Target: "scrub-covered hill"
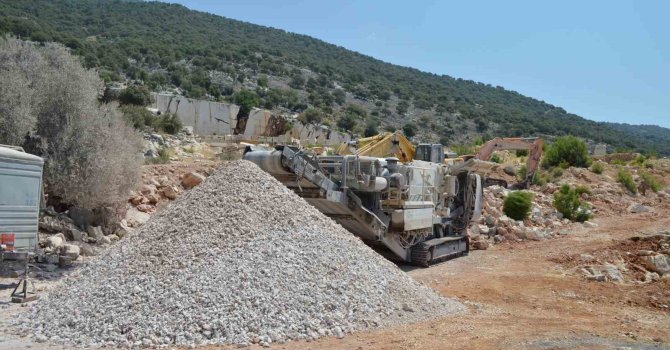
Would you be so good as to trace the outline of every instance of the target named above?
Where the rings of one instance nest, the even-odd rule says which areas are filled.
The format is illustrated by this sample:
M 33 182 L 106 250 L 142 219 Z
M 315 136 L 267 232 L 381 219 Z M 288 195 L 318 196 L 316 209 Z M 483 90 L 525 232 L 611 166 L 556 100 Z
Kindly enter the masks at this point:
M 98 68 L 102 77 L 108 82 L 132 80 L 155 90 L 173 90 L 191 97 L 230 100 L 238 103 L 300 113 L 304 119 L 369 134 L 385 129 L 404 128 L 407 134 L 418 134 L 423 141 L 440 141 L 444 143 L 470 143 L 478 136 L 520 136 L 572 134 L 623 148 L 670 154 L 670 129 L 653 127 L 654 137 L 649 137 L 648 127 L 614 125 L 587 120 L 563 109 L 500 87 L 390 64 L 310 37 L 191 10 L 183 6 L 158 2 L 83 0 L 0 0 L 0 32 L 39 42 L 60 41 L 82 58 L 86 66 Z

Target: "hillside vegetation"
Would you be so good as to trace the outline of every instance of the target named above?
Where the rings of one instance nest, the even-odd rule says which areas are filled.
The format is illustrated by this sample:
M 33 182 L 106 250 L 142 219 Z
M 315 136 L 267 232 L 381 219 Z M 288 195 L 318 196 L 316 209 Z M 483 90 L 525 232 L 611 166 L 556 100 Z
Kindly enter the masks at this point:
M 175 90 L 189 97 L 235 101 L 241 91 L 248 90 L 258 95 L 258 99 L 243 99 L 258 106 L 303 114 L 303 118 L 362 133 L 373 133 L 384 128 L 413 130 L 421 140 L 448 143 L 471 143 L 477 135 L 495 136 L 575 135 L 627 149 L 670 154 L 670 129 L 653 128 L 654 137 L 650 137 L 646 127 L 612 125 L 590 121 L 552 105 L 497 86 L 430 73 L 391 64 L 306 36 L 190 10 L 183 6 L 156 2 L 123 1 L 25 0 L 20 1 L 0 0 L 0 32 L 39 42 L 56 41 L 64 44 L 81 57 L 85 66 L 98 69 L 107 84 L 129 80 L 157 91 Z

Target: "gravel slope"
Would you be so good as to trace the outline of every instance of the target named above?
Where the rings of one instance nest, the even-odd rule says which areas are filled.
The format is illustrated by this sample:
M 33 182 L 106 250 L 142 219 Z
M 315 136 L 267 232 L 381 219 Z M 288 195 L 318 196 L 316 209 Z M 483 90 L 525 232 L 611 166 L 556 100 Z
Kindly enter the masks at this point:
M 224 165 L 202 184 L 180 198 L 138 230 L 129 235 L 63 282 L 62 286 L 36 303 L 28 317 L 19 327 L 32 330 L 37 341 L 53 341 L 73 345 L 155 346 L 165 344 L 181 345 L 270 343 L 332 335 L 340 337 L 355 330 L 412 322 L 430 317 L 443 316 L 464 310 L 460 303 L 444 298 L 412 279 L 394 265 L 377 254 L 350 233 L 318 211 L 251 162 L 235 161 Z

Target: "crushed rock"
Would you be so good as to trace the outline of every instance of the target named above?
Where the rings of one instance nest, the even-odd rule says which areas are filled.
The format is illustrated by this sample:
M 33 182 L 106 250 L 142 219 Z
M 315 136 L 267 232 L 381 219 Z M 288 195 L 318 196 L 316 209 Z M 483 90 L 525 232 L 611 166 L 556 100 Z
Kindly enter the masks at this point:
M 465 310 L 459 302 L 445 298 L 417 282 L 365 245 L 361 241 L 250 162 L 236 161 L 224 165 L 200 185 L 151 218 L 147 223 L 98 256 L 33 305 L 26 317 L 16 321 L 19 331 L 31 331 L 34 339 L 76 346 L 102 346 L 145 347 L 166 345 L 191 346 L 210 344 L 267 345 L 273 342 L 334 336 L 340 337 L 355 330 L 413 322 L 432 317 L 441 317 Z

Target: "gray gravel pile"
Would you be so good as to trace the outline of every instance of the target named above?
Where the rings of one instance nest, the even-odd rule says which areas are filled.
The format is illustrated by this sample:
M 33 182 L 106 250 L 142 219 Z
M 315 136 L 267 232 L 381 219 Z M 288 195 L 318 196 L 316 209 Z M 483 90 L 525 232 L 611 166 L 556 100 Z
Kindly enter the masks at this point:
M 245 161 L 237 161 L 224 165 L 202 184 L 180 198 L 142 227 L 99 256 L 36 304 L 20 327 L 31 330 L 38 341 L 53 341 L 80 346 L 155 346 L 170 344 L 186 346 L 229 343 L 240 344 L 259 343 L 263 345 L 297 339 L 315 339 L 322 336 L 342 336 L 355 330 L 411 322 L 431 317 L 448 315 L 462 310 L 461 303 L 444 298 L 410 278 L 393 264 L 384 259 L 343 228 L 325 216 L 252 163 Z

